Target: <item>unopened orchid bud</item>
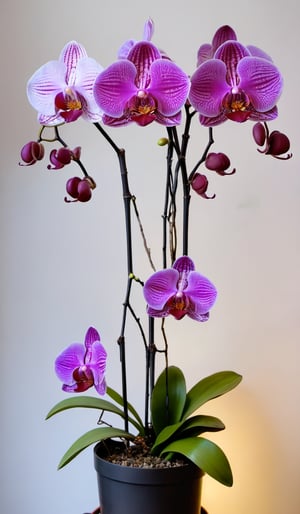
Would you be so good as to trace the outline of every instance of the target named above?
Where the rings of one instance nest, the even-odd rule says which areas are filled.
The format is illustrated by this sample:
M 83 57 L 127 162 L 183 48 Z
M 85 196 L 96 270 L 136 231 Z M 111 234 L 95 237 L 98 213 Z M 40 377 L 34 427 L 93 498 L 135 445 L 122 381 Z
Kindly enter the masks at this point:
M 86 176 L 84 179 L 89 185 L 91 189 L 92 190 L 96 188 L 96 183 L 92 177 L 90 176 Z
M 81 147 L 77 146 L 79 147 L 75 147 L 72 152 L 72 156 L 73 160 L 79 160 L 81 155 Z
M 158 145 L 160 146 L 164 146 L 168 144 L 169 143 L 169 139 L 164 137 L 160 138 L 157 142 Z
M 219 152 L 221 153 L 209 153 L 206 158 L 205 163 L 206 168 L 210 170 L 214 171 L 220 175 L 224 176 L 225 175 L 229 175 L 234 174 L 236 170 L 234 169 L 230 172 L 225 173 L 225 170 L 229 168 L 230 164 L 230 160 L 226 154 Z
M 92 191 L 96 186 L 94 180 L 90 177 L 86 177 L 82 179 L 78 177 L 72 177 L 67 181 L 66 188 L 67 193 L 75 200 L 70 200 L 65 197 L 65 201 L 68 203 L 76 201 L 85 202 L 89 201 L 92 195 Z
M 60 169 L 71 162 L 72 156 L 72 151 L 69 149 L 64 147 L 57 150 L 52 150 L 50 154 L 50 162 L 52 163 L 47 166 L 48 169 Z
M 257 145 L 262 146 L 264 145 L 267 136 L 265 127 L 261 122 L 257 122 L 253 127 L 252 131 L 253 137 Z
M 26 143 L 21 150 L 21 157 L 24 162 L 20 162 L 19 165 L 26 166 L 32 165 L 36 163 L 38 160 L 42 160 L 44 156 L 44 147 L 42 143 L 35 141 L 31 141 L 27 143 Z
M 70 149 L 65 147 L 62 147 L 57 150 L 52 150 L 50 154 L 50 160 L 51 164 L 48 165 L 48 169 L 60 169 L 66 165 L 71 164 L 69 163 L 73 160 L 79 160 L 80 158 L 81 151 L 81 147 L 77 147 L 73 150 Z
M 78 201 L 83 202 L 89 201 L 92 195 L 92 192 L 90 184 L 88 180 L 84 179 L 78 184 Z
M 290 148 L 290 142 L 288 137 L 284 134 L 278 131 L 273 131 L 270 135 L 268 140 L 269 146 L 267 152 L 266 150 L 266 154 L 270 154 L 274 156 L 279 156 L 288 152 Z
M 69 179 L 66 184 L 66 190 L 69 195 L 73 198 L 77 199 L 78 195 L 78 185 L 82 179 L 79 177 L 73 177 Z
M 256 143 L 260 146 L 266 145 L 263 149 L 258 149 L 259 152 L 265 154 L 270 155 L 278 159 L 286 160 L 292 157 L 292 154 L 287 153 L 290 148 L 290 142 L 288 137 L 284 134 L 276 130 L 270 133 L 268 129 L 267 124 L 263 124 L 259 122 L 254 125 L 253 130 L 253 136 Z
M 209 197 L 206 193 L 208 186 L 208 180 L 206 176 L 199 173 L 195 173 L 192 180 L 191 185 L 193 190 L 202 197 L 207 199 L 211 199 L 215 197 L 215 195 Z

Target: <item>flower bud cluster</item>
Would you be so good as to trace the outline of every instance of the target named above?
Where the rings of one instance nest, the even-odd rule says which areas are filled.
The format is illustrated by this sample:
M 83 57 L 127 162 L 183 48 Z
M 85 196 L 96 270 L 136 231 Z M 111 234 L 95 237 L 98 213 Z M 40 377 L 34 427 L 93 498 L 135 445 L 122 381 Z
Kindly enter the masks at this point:
M 66 146 L 62 146 L 58 149 L 52 149 L 49 155 L 50 162 L 46 168 L 50 170 L 59 170 L 73 161 L 77 162 L 84 171 L 85 175 L 83 178 L 77 177 L 73 177 L 68 180 L 66 186 L 67 193 L 74 199 L 72 201 L 65 196 L 65 201 L 69 203 L 77 201 L 86 202 L 92 197 L 92 190 L 97 186 L 93 179 L 86 174 L 83 166 L 80 161 L 81 151 L 81 147 L 76 147 L 72 150 Z M 45 149 L 43 144 L 40 139 L 39 141 L 31 141 L 25 144 L 21 150 L 21 157 L 23 162 L 18 163 L 22 166 L 30 166 L 43 159 L 45 154 Z
M 72 177 L 67 181 L 66 188 L 67 192 L 73 199 L 72 201 L 65 196 L 65 202 L 69 203 L 78 201 L 82 202 L 86 202 L 90 200 L 92 195 L 92 190 L 97 186 L 91 177 L 79 178 L 81 177 Z

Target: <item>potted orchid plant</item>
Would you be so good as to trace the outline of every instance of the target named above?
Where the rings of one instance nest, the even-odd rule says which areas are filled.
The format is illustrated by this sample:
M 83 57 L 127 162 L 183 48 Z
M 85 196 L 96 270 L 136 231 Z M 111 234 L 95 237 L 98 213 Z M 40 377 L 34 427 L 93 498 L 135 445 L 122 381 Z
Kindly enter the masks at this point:
M 81 159 L 81 147 L 70 148 L 61 134 L 66 125 L 84 119 L 94 127 L 115 152 L 119 166 L 125 217 L 127 258 L 124 268 L 127 278 L 122 308 L 121 332 L 117 340 L 121 359 L 122 392 L 118 392 L 106 384 L 106 351 L 96 327 L 88 327 L 83 344 L 73 342 L 55 360 L 55 372 L 63 384 L 63 391 L 76 394 L 61 401 L 50 410 L 46 418 L 75 407 L 96 409 L 98 425 L 78 439 L 66 452 L 59 463 L 59 468 L 66 465 L 88 446 L 97 443 L 94 462 L 110 459 L 121 447 L 130 468 L 134 456 L 161 468 L 192 466 L 197 472 L 197 495 L 202 474 L 206 473 L 226 486 L 231 486 L 233 482 L 231 467 L 222 449 L 202 434 L 206 432 L 216 432 L 225 428 L 222 420 L 199 411 L 205 403 L 230 391 L 240 383 L 242 376 L 232 371 L 222 371 L 201 379 L 188 391 L 182 369 L 169 365 L 168 355 L 169 349 L 165 321 L 169 316 L 178 322 L 187 315 L 194 323 L 206 322 L 217 298 L 217 287 L 199 271 L 189 253 L 189 210 L 192 197 L 202 197 L 205 201 L 215 197 L 207 192 L 209 183 L 206 174 L 198 172 L 201 166 L 222 176 L 234 174 L 235 169 L 230 169 L 230 159 L 222 152 L 212 152 L 215 127 L 226 122 L 253 122 L 252 134 L 260 152 L 281 159 L 289 158 L 289 138 L 277 130 L 270 132 L 267 124 L 278 116 L 277 105 L 283 86 L 282 76 L 270 57 L 257 47 L 242 45 L 233 29 L 226 25 L 217 30 L 210 44 L 202 44 L 198 50 L 196 70 L 190 77 L 163 51 L 152 43 L 154 27 L 151 19 L 145 25 L 142 40 L 127 40 L 120 48 L 117 61 L 104 69 L 98 62 L 88 56 L 84 47 L 74 40 L 66 44 L 57 60 L 48 62 L 39 68 L 28 81 L 27 92 L 30 104 L 37 110 L 40 129 L 38 139 L 25 144 L 21 151 L 22 165 L 32 165 L 44 158 L 46 142 L 56 146 L 50 152 L 49 169 L 59 170 L 70 164 L 76 164 L 81 174 L 67 179 L 65 202 L 90 202 L 96 185 L 95 179 L 89 175 Z M 124 149 L 116 144 L 110 133 L 133 122 L 145 130 L 153 122 L 160 124 L 166 131 L 157 144 L 166 148 L 166 174 L 163 209 L 158 214 L 162 219 L 162 261 L 158 271 L 154 265 L 141 219 L 136 197 L 132 194 Z M 135 320 L 139 337 L 145 350 L 144 417 L 139 414 L 127 395 L 126 350 L 126 322 L 129 315 Z M 135 276 L 132 237 L 132 215 L 136 218 L 151 271 L 141 278 Z M 208 135 L 206 146 L 192 168 L 188 170 L 187 157 L 192 123 L 200 124 Z M 100 486 L 100 498 L 104 514 L 116 514 L 122 505 L 122 512 L 140 512 L 140 505 L 124 510 L 124 500 L 118 483 L 117 503 L 110 507 L 105 495 L 109 485 Z M 200 504 L 194 497 L 188 510 L 188 494 L 182 499 L 167 504 L 170 512 L 180 513 L 184 505 L 186 514 L 198 514 Z M 131 300 L 133 287 L 139 288 L 143 296 L 143 311 L 146 315 L 147 329 Z M 155 364 L 158 353 L 164 357 L 164 369 L 157 378 Z M 117 426 L 106 425 L 103 416 L 106 412 L 116 415 Z M 164 344 L 162 348 L 158 348 L 155 324 L 159 322 Z M 179 195 L 182 200 L 181 241 L 180 246 L 178 229 Z M 144 514 L 166 512 L 166 506 L 159 508 L 152 504 Z M 98 396 L 81 394 L 94 387 Z

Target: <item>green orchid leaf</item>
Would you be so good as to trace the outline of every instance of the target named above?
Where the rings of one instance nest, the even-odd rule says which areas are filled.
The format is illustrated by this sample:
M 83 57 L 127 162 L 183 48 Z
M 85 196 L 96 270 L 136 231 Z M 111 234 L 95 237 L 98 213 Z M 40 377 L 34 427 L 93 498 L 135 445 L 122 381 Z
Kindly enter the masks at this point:
M 110 427 L 101 427 L 92 430 L 86 433 L 78 439 L 72 445 L 63 456 L 60 462 L 59 461 L 58 469 L 60 469 L 70 462 L 72 460 L 81 452 L 90 445 L 106 439 L 117 437 L 122 438 L 133 439 L 134 436 L 127 432 L 123 430 Z
M 67 409 L 79 407 L 86 408 L 92 408 L 100 410 L 103 410 L 115 413 L 121 416 L 123 415 L 123 411 L 109 401 L 101 399 L 96 397 L 86 396 L 73 396 L 69 398 L 63 400 L 55 405 L 47 414 L 46 419 L 48 419 L 52 416 Z
M 186 385 L 184 376 L 182 372 L 178 367 L 170 366 L 161 373 L 156 382 L 152 393 L 151 402 L 151 410 L 153 427 L 156 434 L 157 434 L 166 426 L 171 425 L 180 421 L 186 400 Z
M 189 437 L 196 436 L 204 432 L 214 432 L 224 430 L 225 426 L 221 420 L 213 416 L 205 415 L 196 415 L 184 421 L 179 429 L 178 438 L 183 438 Z
M 221 420 L 215 417 L 204 415 L 199 415 L 189 418 L 190 419 L 166 427 L 159 433 L 151 450 L 154 455 L 158 454 L 162 451 L 162 447 L 174 440 L 190 437 L 194 437 L 207 431 L 211 432 L 223 430 L 225 427 Z
M 118 392 L 107 386 L 106 393 L 117 403 L 123 407 L 124 407 L 124 402 L 123 398 Z M 131 413 L 138 423 L 140 428 L 140 432 L 142 431 L 144 432 L 143 422 L 135 408 L 128 401 L 127 405 L 128 407 L 128 411 Z
M 112 403 L 106 400 L 95 397 L 87 396 L 73 396 L 62 401 L 56 404 L 47 414 L 46 419 L 48 419 L 54 415 L 68 409 L 75 408 L 91 408 L 103 411 L 111 412 L 118 415 L 124 419 L 124 411 Z M 136 422 L 137 421 L 129 417 L 129 421 L 139 432 L 143 434 L 144 430 L 143 426 Z
M 182 439 L 171 443 L 166 447 L 165 447 L 161 453 L 162 456 L 170 452 L 180 454 L 187 458 L 191 461 L 206 473 L 222 484 L 229 487 L 233 485 L 233 478 L 231 468 L 227 458 L 221 448 L 211 441 L 201 437 L 189 437 L 191 438 Z
M 182 419 L 186 419 L 197 409 L 207 402 L 228 392 L 237 386 L 242 381 L 242 376 L 232 371 L 222 371 L 211 375 L 199 381 L 187 394 Z
M 162 445 L 165 445 L 173 439 L 173 437 L 177 432 L 180 428 L 184 422 L 180 422 L 175 424 L 167 426 L 160 431 L 151 449 L 151 453 L 154 455 L 158 455 L 161 451 Z

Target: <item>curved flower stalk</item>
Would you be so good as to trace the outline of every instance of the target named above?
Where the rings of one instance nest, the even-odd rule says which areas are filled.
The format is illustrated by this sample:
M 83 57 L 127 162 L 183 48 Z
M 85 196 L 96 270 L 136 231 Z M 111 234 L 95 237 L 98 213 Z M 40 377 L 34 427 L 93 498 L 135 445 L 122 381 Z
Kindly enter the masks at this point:
M 282 92 L 283 80 L 279 71 L 265 52 L 253 46 L 246 47 L 234 40 L 227 40 L 218 47 L 214 46 L 215 53 L 212 58 L 204 59 L 202 56 L 200 65 L 191 77 L 191 87 L 189 99 L 193 107 L 199 112 L 201 125 L 210 126 L 215 126 L 229 119 L 238 122 L 243 122 L 247 120 L 264 121 L 272 120 L 277 117 L 277 103 Z
M 92 89 L 96 76 L 104 69 L 93 59 L 88 57 L 85 48 L 74 40 L 65 45 L 57 61 L 50 61 L 38 69 L 28 81 L 27 90 L 28 99 L 31 104 L 38 112 L 38 120 L 43 125 L 55 125 L 67 122 L 72 122 L 77 120 L 81 116 L 89 121 L 95 122 L 101 120 L 102 114 L 94 98 Z

